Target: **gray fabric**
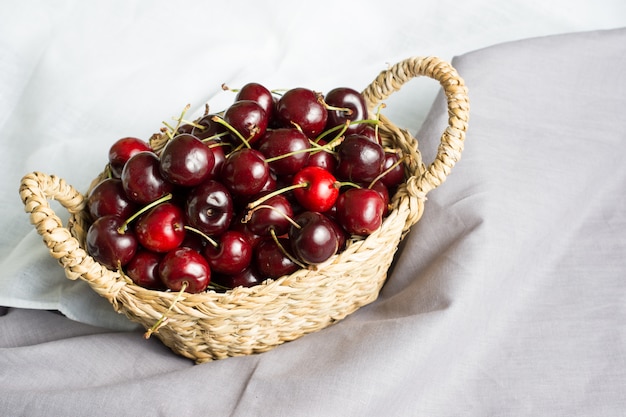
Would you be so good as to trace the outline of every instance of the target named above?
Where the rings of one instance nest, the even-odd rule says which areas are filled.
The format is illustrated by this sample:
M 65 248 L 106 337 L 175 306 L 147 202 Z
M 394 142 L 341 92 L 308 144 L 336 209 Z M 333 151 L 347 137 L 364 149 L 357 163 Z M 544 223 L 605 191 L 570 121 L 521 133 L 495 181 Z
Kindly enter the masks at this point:
M 425 214 L 403 243 L 390 277 L 379 299 L 336 325 L 263 354 L 223 360 L 196 366 L 173 355 L 156 340 L 144 340 L 139 332 L 118 332 L 75 322 L 53 312 L 12 308 L 0 317 L 0 409 L 3 415 L 61 415 L 408 416 L 540 416 L 620 416 L 626 409 L 626 233 L 626 167 L 622 162 L 626 146 L 626 75 L 626 29 L 538 38 L 498 45 L 459 56 L 453 63 L 469 85 L 472 110 L 466 148 L 462 159 L 447 182 L 428 196 Z M 443 100 L 438 97 L 418 136 L 427 160 L 432 154 L 447 117 Z

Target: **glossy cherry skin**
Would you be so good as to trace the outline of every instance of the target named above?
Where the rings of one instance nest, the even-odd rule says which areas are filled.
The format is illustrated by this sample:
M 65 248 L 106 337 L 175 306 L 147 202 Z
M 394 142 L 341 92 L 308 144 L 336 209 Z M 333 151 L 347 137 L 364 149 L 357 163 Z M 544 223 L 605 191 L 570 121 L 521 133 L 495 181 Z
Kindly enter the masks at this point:
M 253 263 L 262 277 L 275 279 L 294 272 L 301 267 L 288 258 L 273 239 L 267 239 L 260 242 L 255 249 L 253 257 Z M 290 250 L 289 240 L 286 238 L 279 238 L 278 241 L 285 250 Z
M 310 211 L 305 211 L 293 219 L 299 227 L 292 225 L 289 231 L 289 238 L 293 252 L 300 260 L 307 264 L 318 264 L 327 260 L 337 252 L 339 245 L 338 237 L 333 226 L 328 218 L 321 213 Z
M 125 272 L 131 279 L 134 283 L 144 288 L 155 290 L 163 290 L 166 288 L 159 276 L 158 271 L 159 264 L 163 255 L 141 248 L 140 248 L 132 259 L 125 266 Z
M 185 217 L 187 224 L 210 236 L 218 236 L 225 232 L 229 227 L 234 214 L 232 197 L 226 187 L 216 180 L 209 180 L 190 190 L 185 205 Z
M 272 229 L 277 236 L 285 234 L 289 229 L 290 224 L 289 220 L 293 215 L 293 210 L 289 201 L 284 195 L 280 194 L 270 198 L 261 205 L 249 211 L 247 222 L 248 229 L 254 234 L 265 237 L 269 237 Z
M 261 138 L 257 144 L 257 148 L 267 159 L 278 157 L 282 157 L 269 162 L 270 168 L 278 175 L 292 175 L 305 166 L 309 158 L 309 153 L 305 151 L 310 149 L 309 139 L 300 131 L 294 128 L 280 128 L 266 131 L 265 135 Z
M 199 293 L 206 290 L 210 282 L 211 276 L 211 271 L 208 262 L 203 255 L 188 247 L 180 247 L 169 252 L 165 255 L 159 264 L 159 268 L 158 272 L 161 279 L 167 288 L 173 291 L 181 291 L 186 282 L 185 291 L 189 293 Z
M 148 204 L 172 192 L 175 186 L 166 180 L 162 175 L 160 169 L 160 162 L 158 156 L 152 152 L 141 152 L 134 155 L 128 160 L 123 169 L 121 178 L 124 189 L 128 198 L 140 204 Z
M 326 93 L 325 100 L 326 104 L 333 107 L 344 109 L 349 109 L 349 111 L 332 109 L 328 110 L 327 129 L 350 122 L 358 121 L 367 119 L 367 108 L 364 97 L 361 93 L 351 88 L 345 87 L 339 87 L 331 90 Z M 346 133 L 356 133 L 360 124 L 352 124 L 347 127 Z
M 86 236 L 86 248 L 88 253 L 97 261 L 109 269 L 116 270 L 125 265 L 134 257 L 138 247 L 138 242 L 134 233 L 129 228 L 121 233 L 120 229 L 124 223 L 124 219 L 114 215 L 107 215 L 97 219 L 89 226 Z
M 126 137 L 119 139 L 110 147 L 108 155 L 109 165 L 113 178 L 118 178 L 121 176 L 124 165 L 131 157 L 137 153 L 145 151 L 151 151 L 149 144 L 144 140 L 134 137 Z
M 282 127 L 288 127 L 298 126 L 308 138 L 314 138 L 324 130 L 328 116 L 328 112 L 319 95 L 312 90 L 300 87 L 296 87 L 287 91 L 278 99 L 276 110 L 276 117 Z
M 227 288 L 232 289 L 238 287 L 251 287 L 260 284 L 267 277 L 263 277 L 254 267 L 250 266 L 238 273 L 226 275 L 216 273 L 212 275 L 212 282 Z
M 259 83 L 251 82 L 244 85 L 236 94 L 235 101 L 246 100 L 256 101 L 263 109 L 268 119 L 273 118 L 274 108 L 274 98 L 271 92 L 266 87 Z
M 354 134 L 346 136 L 344 142 L 340 144 L 338 151 L 338 156 L 337 177 L 343 180 L 358 182 L 367 182 L 373 180 L 382 173 L 385 155 L 382 146 L 373 142 L 361 135 Z
M 88 195 L 87 200 L 88 210 L 93 219 L 107 215 L 117 215 L 122 218 L 129 218 L 137 209 L 137 205 L 127 197 L 120 179 L 114 178 L 106 178 L 92 188 Z
M 270 169 L 262 153 L 257 150 L 249 148 L 245 148 L 230 153 L 223 164 L 220 176 L 220 180 L 228 189 L 232 194 L 246 197 L 253 196 L 260 192 L 266 184 L 270 173 Z
M 294 196 L 298 201 L 306 210 L 322 212 L 328 211 L 335 203 L 339 193 L 339 186 L 335 177 L 329 172 L 320 167 L 310 166 L 304 168 L 294 175 L 292 183 L 295 185 L 300 184 L 307 184 L 307 186 L 302 188 L 297 188 L 293 190 Z
M 197 185 L 211 177 L 213 171 L 215 160 L 214 153 L 200 139 L 190 134 L 181 134 L 176 136 L 167 143 L 161 152 L 160 157 L 160 169 L 163 176 L 166 180 L 176 185 L 191 187 Z
M 217 248 L 209 243 L 204 250 L 204 254 L 208 261 L 212 271 L 216 273 L 229 275 L 236 274 L 241 272 L 250 265 L 252 259 L 253 249 L 249 241 L 243 233 L 233 230 L 229 230 L 220 236 Z
M 184 213 L 182 209 L 177 205 L 170 202 L 165 202 L 154 207 L 140 217 L 135 224 L 135 233 L 140 244 L 145 248 L 152 251 L 161 253 L 169 251 L 180 246 L 184 239 L 186 234 L 185 228 Z
M 390 169 L 381 179 L 382 183 L 388 188 L 393 188 L 399 185 L 405 181 L 405 168 L 403 163 L 397 164 L 400 158 L 399 153 L 391 152 L 385 152 L 385 155 L 383 167 L 383 173 L 389 169 Z
M 348 233 L 355 235 L 366 236 L 374 232 L 381 226 L 385 209 L 385 204 L 383 198 L 377 191 L 366 188 L 351 188 L 340 194 L 336 203 L 336 211 L 337 220 Z
M 225 110 L 223 118 L 233 128 L 251 145 L 255 143 L 265 132 L 268 126 L 269 120 L 264 110 L 257 102 L 250 100 L 241 100 L 233 103 Z M 240 138 L 235 134 L 231 132 L 231 138 L 234 143 L 241 143 Z
M 334 175 L 335 175 L 337 166 L 337 160 L 334 154 L 323 150 L 313 151 L 309 154 L 307 161 L 306 166 L 317 166 L 324 169 Z M 322 146 L 326 144 L 326 142 L 322 140 L 318 140 L 318 144 Z
M 215 114 L 207 114 L 201 118 L 195 123 L 197 126 L 189 125 L 193 128 L 187 133 L 189 133 L 201 140 L 212 138 L 211 140 L 216 139 L 222 138 L 224 133 L 228 131 L 226 127 L 220 123 L 214 120 Z M 179 133 L 185 133 L 184 131 Z

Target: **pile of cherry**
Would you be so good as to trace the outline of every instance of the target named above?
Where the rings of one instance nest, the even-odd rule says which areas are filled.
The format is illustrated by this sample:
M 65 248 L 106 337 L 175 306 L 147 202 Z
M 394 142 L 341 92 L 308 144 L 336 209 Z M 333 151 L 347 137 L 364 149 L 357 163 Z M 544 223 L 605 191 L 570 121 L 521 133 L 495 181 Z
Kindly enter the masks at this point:
M 350 88 L 335 88 L 324 95 L 305 88 L 294 88 L 278 94 L 257 83 L 249 83 L 236 92 L 235 101 L 222 112 L 213 114 L 208 111 L 194 122 L 183 119 L 185 112 L 172 125 L 165 123 L 160 135 L 168 141 L 157 151 L 151 148 L 150 142 L 133 137 L 121 138 L 110 147 L 107 176 L 88 193 L 87 205 L 92 221 L 86 236 L 87 251 L 96 260 L 108 268 L 119 271 L 138 285 L 151 289 L 198 292 L 256 285 L 269 278 L 277 278 L 303 268 L 313 268 L 344 249 L 348 239 L 367 236 L 380 227 L 389 209 L 389 198 L 404 179 L 402 156 L 398 150 L 385 148 L 378 134 L 378 119 L 369 119 L 363 95 Z

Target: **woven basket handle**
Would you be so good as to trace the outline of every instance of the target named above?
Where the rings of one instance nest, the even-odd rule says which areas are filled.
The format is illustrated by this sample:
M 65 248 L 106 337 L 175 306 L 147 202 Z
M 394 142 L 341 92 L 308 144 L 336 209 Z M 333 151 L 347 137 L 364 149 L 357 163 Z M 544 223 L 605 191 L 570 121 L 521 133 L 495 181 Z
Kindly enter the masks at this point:
M 464 81 L 450 64 L 436 57 L 413 57 L 402 61 L 381 72 L 378 76 L 363 92 L 368 106 L 371 110 L 393 93 L 399 90 L 403 84 L 415 77 L 426 76 L 438 81 L 443 89 L 447 100 L 448 114 L 448 125 L 442 135 L 437 154 L 433 162 L 425 169 L 420 170 L 416 169 L 417 175 L 407 181 L 408 191 L 415 197 L 424 198 L 427 193 L 443 183 L 453 167 L 460 158 L 463 150 L 466 130 L 469 118 L 469 101 Z
M 30 219 L 54 258 L 58 259 L 63 266 L 68 278 L 75 279 L 82 276 L 86 278 L 102 276 L 107 273 L 106 269 L 92 259 L 80 245 L 78 241 L 64 225 L 52 208 L 49 200 L 56 200 L 71 214 L 78 214 L 85 208 L 85 197 L 62 179 L 54 175 L 50 176 L 39 172 L 34 172 L 24 176 L 21 181 L 19 192 L 26 212 L 30 214 Z

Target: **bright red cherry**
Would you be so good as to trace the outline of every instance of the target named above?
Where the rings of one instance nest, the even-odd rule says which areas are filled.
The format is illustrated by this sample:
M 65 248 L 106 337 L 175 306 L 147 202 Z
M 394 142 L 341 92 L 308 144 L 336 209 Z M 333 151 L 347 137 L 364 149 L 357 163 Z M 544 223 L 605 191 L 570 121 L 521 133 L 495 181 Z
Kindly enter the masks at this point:
M 150 151 L 152 150 L 147 142 L 141 139 L 134 137 L 125 137 L 120 139 L 119 139 L 110 147 L 108 156 L 111 173 L 113 177 L 118 178 L 121 176 L 124 165 L 131 157 L 137 153 L 144 151 Z
M 229 275 L 236 274 L 241 272 L 250 265 L 252 259 L 253 249 L 249 241 L 243 233 L 233 230 L 229 230 L 220 236 L 217 248 L 209 243 L 205 249 L 204 254 L 208 261 L 212 271 L 216 273 Z
M 385 204 L 383 198 L 380 193 L 374 190 L 366 188 L 350 188 L 344 192 L 338 197 L 336 205 L 336 215 L 338 220 L 347 232 L 354 235 L 367 236 L 376 230 L 381 226 L 385 209 Z
M 165 202 L 154 207 L 140 217 L 135 225 L 135 232 L 140 244 L 145 248 L 152 251 L 161 253 L 169 251 L 180 246 L 184 239 L 186 234 L 184 220 L 184 211 L 177 205 L 170 202 Z
M 306 184 L 306 187 L 296 188 L 293 191 L 295 197 L 298 201 L 306 210 L 322 212 L 328 211 L 334 205 L 339 194 L 339 187 L 336 178 L 329 172 L 322 168 L 314 166 L 309 166 L 304 168 L 294 175 L 292 185 L 302 184 Z

